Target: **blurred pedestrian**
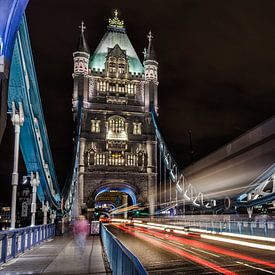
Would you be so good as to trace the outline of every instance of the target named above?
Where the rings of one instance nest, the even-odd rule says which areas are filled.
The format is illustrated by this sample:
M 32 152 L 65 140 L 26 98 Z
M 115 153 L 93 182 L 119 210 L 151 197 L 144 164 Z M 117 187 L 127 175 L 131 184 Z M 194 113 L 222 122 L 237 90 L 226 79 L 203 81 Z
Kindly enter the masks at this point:
M 86 241 L 87 237 L 89 233 L 89 224 L 88 222 L 83 215 L 80 215 L 73 225 L 73 231 L 76 244 L 79 250 L 80 255 L 82 255 L 84 253 Z

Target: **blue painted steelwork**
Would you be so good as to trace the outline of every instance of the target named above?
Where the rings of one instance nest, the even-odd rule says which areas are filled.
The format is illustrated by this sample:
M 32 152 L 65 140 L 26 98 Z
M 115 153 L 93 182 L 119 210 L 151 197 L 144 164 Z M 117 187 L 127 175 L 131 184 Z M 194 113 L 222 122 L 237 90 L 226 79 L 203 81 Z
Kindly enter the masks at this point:
M 148 274 L 136 256 L 132 253 L 102 224 L 101 225 L 101 236 L 105 252 L 107 255 L 110 266 L 112 270 L 112 274 L 117 275 L 125 274 L 130 275 L 146 275 Z
M 55 224 L 49 224 L 47 225 L 41 225 L 30 227 L 21 228 L 7 231 L 0 231 L 0 248 L 1 246 L 0 264 L 4 263 L 13 258 L 23 253 L 27 250 L 29 250 L 33 247 L 39 245 L 45 241 L 55 236 Z
M 12 56 L 17 31 L 18 31 L 25 9 L 28 3 L 28 0 L 0 0 L 0 55 L 4 56 L 6 60 L 10 61 Z
M 28 0 L 0 0 L 0 99 L 1 104 L 0 109 L 0 144 L 6 127 L 7 115 L 7 103 L 8 85 L 7 80 L 9 76 L 9 69 L 15 41 L 16 34 L 22 19 L 22 16 L 24 12 L 28 2 Z
M 32 54 L 27 27 L 26 18 L 23 17 L 22 23 L 18 32 L 13 53 L 11 68 L 10 73 L 9 87 L 8 108 L 10 113 L 12 109 L 12 102 L 14 101 L 17 106 L 21 101 L 23 106 L 25 119 L 23 126 L 21 127 L 20 142 L 20 147 L 24 160 L 26 168 L 28 173 L 34 172 L 38 172 L 40 177 L 40 183 L 37 194 L 40 201 L 48 201 L 52 207 L 59 209 L 61 199 L 59 187 L 56 176 L 48 139 L 42 107 Z

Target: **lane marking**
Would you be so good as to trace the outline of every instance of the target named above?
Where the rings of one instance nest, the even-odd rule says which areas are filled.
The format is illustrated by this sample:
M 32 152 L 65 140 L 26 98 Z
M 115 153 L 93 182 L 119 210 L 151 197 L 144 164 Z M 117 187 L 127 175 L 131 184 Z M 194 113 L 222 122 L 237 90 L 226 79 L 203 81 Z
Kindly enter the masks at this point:
M 208 254 L 217 258 L 220 258 L 220 256 L 206 251 L 196 248 L 192 247 L 190 248 L 193 249 L 197 251 L 201 251 L 200 252 Z
M 247 267 L 262 271 L 267 273 L 274 274 L 275 274 L 275 272 L 272 272 L 272 271 L 257 267 L 244 263 L 238 261 L 234 261 L 237 263 L 241 265 L 247 266 Z

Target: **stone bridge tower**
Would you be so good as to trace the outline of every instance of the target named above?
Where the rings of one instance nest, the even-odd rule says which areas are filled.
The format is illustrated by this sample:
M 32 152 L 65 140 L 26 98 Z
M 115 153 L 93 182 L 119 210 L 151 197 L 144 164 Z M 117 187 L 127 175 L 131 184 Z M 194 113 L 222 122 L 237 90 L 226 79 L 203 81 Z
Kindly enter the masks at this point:
M 124 192 L 130 196 L 133 204 L 138 203 L 149 204 L 150 212 L 154 213 L 154 205 L 157 176 L 157 151 L 155 135 L 150 113 L 150 105 L 154 106 L 156 112 L 158 107 L 158 98 L 157 93 L 158 79 L 157 75 L 158 67 L 152 44 L 152 34 L 148 34 L 149 44 L 144 53 L 144 67 L 141 63 L 126 33 L 123 21 L 119 19 L 116 10 L 113 18 L 109 20 L 107 31 L 93 54 L 90 55 L 89 48 L 85 38 L 85 27 L 83 23 L 80 27 L 81 31 L 77 49 L 73 54 L 74 62 L 74 68 L 73 77 L 74 81 L 73 100 L 73 113 L 76 118 L 79 96 L 83 97 L 83 113 L 81 131 L 78 188 L 78 204 L 79 212 L 86 207 L 94 207 L 97 195 L 103 192 L 114 191 Z

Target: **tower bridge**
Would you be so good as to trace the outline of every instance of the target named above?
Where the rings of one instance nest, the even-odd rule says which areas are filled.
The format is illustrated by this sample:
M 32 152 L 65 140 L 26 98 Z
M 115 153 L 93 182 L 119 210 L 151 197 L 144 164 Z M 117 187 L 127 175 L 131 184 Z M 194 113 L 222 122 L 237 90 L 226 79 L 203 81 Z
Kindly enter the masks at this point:
M 181 170 L 168 149 L 158 125 L 158 61 L 154 50 L 152 32 L 148 33 L 148 44 L 144 51 L 144 59 L 141 63 L 127 35 L 125 24 L 116 11 L 110 21 L 105 34 L 94 52 L 90 51 L 85 35 L 85 26 L 82 21 L 77 47 L 73 55 L 73 92 L 72 101 L 75 126 L 75 143 L 72 158 L 72 166 L 62 192 L 58 184 L 49 145 L 32 55 L 26 20 L 24 15 L 15 37 L 11 63 L 8 75 L 9 81 L 7 87 L 6 72 L 1 72 L 1 92 L 8 92 L 8 111 L 11 116 L 15 131 L 15 143 L 13 181 L 13 208 L 16 201 L 16 187 L 18 183 L 18 174 L 17 169 L 19 144 L 33 189 L 32 208 L 32 228 L 0 233 L 2 253 L 0 262 L 4 262 L 15 256 L 53 236 L 53 226 L 47 226 L 47 215 L 50 210 L 53 223 L 58 210 L 60 216 L 72 218 L 76 218 L 82 213 L 92 218 L 88 209 L 105 208 L 111 213 L 127 218 L 128 210 L 148 209 L 151 218 L 169 216 L 184 217 L 185 223 L 181 220 L 178 225 L 174 225 L 175 221 L 160 220 L 164 225 L 138 220 L 134 221 L 134 230 L 118 225 L 107 227 L 102 226 L 102 236 L 106 253 L 113 266 L 114 253 L 110 255 L 114 248 L 129 259 L 131 268 L 137 268 L 139 273 L 146 272 L 141 264 L 112 234 L 123 240 L 122 231 L 130 235 L 142 236 L 149 241 L 147 233 L 162 238 L 161 229 L 171 233 L 170 239 L 180 241 L 174 234 L 188 234 L 185 213 L 186 205 L 191 205 L 201 211 L 216 212 L 233 207 L 235 212 L 239 207 L 246 207 L 251 218 L 253 206 L 264 205 L 274 206 L 275 197 L 274 176 L 274 136 L 275 130 L 274 117 L 258 126 L 207 157 Z M 39 200 L 43 203 L 44 226 L 35 227 L 36 199 L 36 191 Z M 267 238 L 275 237 L 271 227 L 275 225 L 266 221 L 258 226 L 264 231 L 257 241 L 262 242 Z M 153 244 L 183 256 L 177 247 L 151 240 Z M 207 263 L 207 267 L 217 271 L 224 271 L 222 267 Z M 231 223 L 225 230 L 219 225 L 219 232 L 231 234 Z M 212 231 L 207 233 L 216 234 L 218 225 L 211 222 Z M 11 229 L 15 229 L 15 213 L 13 212 Z M 239 235 L 246 230 L 237 223 Z M 188 254 L 183 254 L 192 261 L 199 262 Z M 67 247 L 69 252 L 74 246 L 70 243 Z M 49 267 L 46 271 L 50 272 L 53 267 Z M 254 231 L 250 226 L 252 236 Z M 219 250 L 230 255 L 225 250 Z

